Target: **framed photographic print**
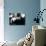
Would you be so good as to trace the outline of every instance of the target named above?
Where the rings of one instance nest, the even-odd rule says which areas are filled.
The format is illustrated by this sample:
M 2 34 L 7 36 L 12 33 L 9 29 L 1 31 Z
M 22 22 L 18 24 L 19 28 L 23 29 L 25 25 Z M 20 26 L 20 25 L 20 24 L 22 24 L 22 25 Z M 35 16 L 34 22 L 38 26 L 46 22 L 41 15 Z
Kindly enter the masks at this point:
M 19 13 L 13 14 L 15 13 L 9 13 L 9 24 L 12 25 L 25 25 L 25 14 L 23 13 Z

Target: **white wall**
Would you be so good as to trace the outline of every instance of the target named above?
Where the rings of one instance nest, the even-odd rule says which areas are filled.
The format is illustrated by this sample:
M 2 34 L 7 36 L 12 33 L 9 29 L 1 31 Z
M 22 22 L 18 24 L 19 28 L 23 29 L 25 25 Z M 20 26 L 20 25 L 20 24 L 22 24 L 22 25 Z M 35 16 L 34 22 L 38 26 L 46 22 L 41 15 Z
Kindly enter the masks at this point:
M 0 42 L 4 41 L 4 10 L 3 6 L 4 6 L 3 0 L 0 0 Z
M 46 9 L 46 0 L 40 0 L 40 8 L 41 10 Z M 46 11 L 45 11 L 42 16 L 44 20 L 43 22 L 41 21 L 40 20 L 40 25 L 42 25 L 46 27 Z M 46 43 L 46 42 L 45 41 L 45 43 Z
M 44 9 L 46 9 L 46 0 L 40 0 L 40 7 L 41 11 Z M 43 18 L 43 23 L 41 20 L 40 23 L 41 25 L 46 26 L 46 11 L 44 11 L 42 16 Z

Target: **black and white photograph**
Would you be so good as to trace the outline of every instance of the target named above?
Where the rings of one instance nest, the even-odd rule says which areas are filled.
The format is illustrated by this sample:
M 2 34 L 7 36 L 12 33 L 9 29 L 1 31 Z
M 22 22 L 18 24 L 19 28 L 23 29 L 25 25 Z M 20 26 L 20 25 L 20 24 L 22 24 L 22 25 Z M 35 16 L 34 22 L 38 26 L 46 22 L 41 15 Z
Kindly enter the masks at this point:
M 16 14 L 16 15 L 13 13 L 9 13 L 9 24 L 12 25 L 25 25 L 25 14 L 19 13 Z

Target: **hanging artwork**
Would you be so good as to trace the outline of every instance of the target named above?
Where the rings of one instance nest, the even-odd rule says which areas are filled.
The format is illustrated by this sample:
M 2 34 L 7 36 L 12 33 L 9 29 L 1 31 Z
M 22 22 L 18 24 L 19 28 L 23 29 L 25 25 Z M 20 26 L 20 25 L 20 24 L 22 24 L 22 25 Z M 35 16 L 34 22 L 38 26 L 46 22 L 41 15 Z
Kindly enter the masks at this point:
M 11 13 L 9 13 L 9 24 L 12 25 L 25 25 L 25 14 L 21 13 L 15 13 L 17 14 Z

